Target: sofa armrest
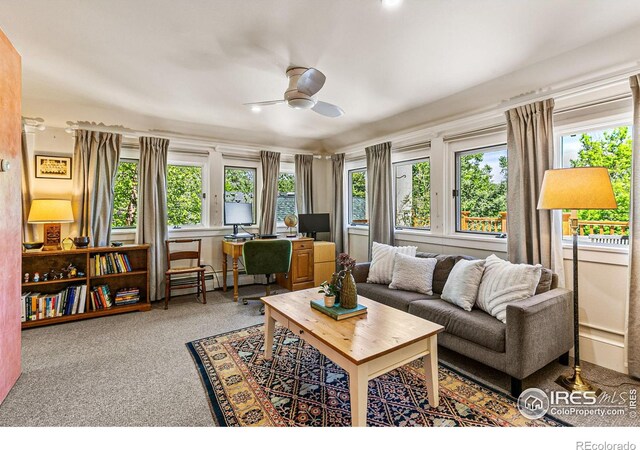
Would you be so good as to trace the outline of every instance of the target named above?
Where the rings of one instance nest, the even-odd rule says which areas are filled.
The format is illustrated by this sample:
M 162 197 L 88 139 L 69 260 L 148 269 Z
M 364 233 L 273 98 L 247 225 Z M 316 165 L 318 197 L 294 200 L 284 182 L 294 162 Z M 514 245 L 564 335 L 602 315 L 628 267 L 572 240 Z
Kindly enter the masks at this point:
M 522 301 L 513 302 L 507 306 L 506 313 L 507 318 L 506 337 L 507 371 L 511 376 L 522 379 L 536 371 L 568 351 L 573 347 L 573 311 L 572 292 L 566 289 L 557 288 Z
M 354 268 L 352 274 L 356 283 L 365 283 L 367 279 L 369 271 L 370 266 L 370 262 L 363 263 L 357 263 Z

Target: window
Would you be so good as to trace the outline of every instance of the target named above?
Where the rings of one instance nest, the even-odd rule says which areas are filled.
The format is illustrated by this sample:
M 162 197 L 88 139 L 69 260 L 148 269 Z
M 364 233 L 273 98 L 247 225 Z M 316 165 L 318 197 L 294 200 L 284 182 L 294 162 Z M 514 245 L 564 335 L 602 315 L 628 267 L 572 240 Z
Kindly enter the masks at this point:
M 430 229 L 430 208 L 431 204 L 430 189 L 430 163 L 429 159 L 425 159 L 418 161 L 411 161 L 398 163 L 394 164 L 395 196 L 395 224 L 396 228 L 409 228 Z
M 507 174 L 507 150 L 505 145 L 477 149 L 456 153 L 456 189 L 454 193 L 456 198 L 457 220 L 456 231 L 463 232 L 494 234 L 503 235 L 507 233 L 506 222 Z
M 362 224 L 367 224 L 368 220 L 366 194 L 366 169 L 357 169 L 348 171 L 349 177 L 349 223 L 353 225 Z
M 582 210 L 578 211 L 579 234 L 594 243 L 599 244 L 628 243 L 628 238 L 621 238 L 629 235 L 629 221 L 631 178 L 632 136 L 632 129 L 629 125 L 561 136 L 562 160 L 562 166 L 567 168 L 572 167 L 583 167 L 598 166 L 608 168 L 618 208 L 614 210 Z M 568 237 L 571 233 L 568 220 L 570 212 L 566 210 L 563 215 L 563 235 Z
M 112 228 L 135 228 L 137 224 L 138 176 L 138 162 L 134 160 L 120 160 L 118 166 L 114 187 L 113 215 L 112 224 Z
M 283 222 L 285 217 L 290 214 L 296 214 L 295 187 L 295 178 L 294 174 L 281 172 L 278 179 L 278 193 L 276 209 L 276 222 Z
M 225 166 L 224 173 L 224 199 L 225 203 L 229 202 L 248 203 L 252 204 L 253 215 L 254 223 L 256 223 L 256 207 L 255 203 L 256 183 L 256 168 L 234 167 Z
M 203 167 L 198 165 L 168 164 L 167 169 L 167 192 L 168 226 L 175 228 L 179 228 L 185 226 L 202 225 L 203 221 Z

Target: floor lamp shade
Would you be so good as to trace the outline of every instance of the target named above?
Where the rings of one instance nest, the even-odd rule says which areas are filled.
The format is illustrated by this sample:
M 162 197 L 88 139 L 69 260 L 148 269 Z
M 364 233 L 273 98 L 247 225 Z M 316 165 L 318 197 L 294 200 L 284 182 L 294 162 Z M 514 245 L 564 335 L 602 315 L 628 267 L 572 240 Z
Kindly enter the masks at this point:
M 537 209 L 572 209 L 570 223 L 572 235 L 573 251 L 573 294 L 574 362 L 573 374 L 560 376 L 556 382 L 570 391 L 577 391 L 599 395 L 601 391 L 582 378 L 580 365 L 579 338 L 579 308 L 578 285 L 578 245 L 579 223 L 576 210 L 603 209 L 616 209 L 617 205 L 610 179 L 608 169 L 601 167 L 581 167 L 573 168 L 547 170 L 544 175 Z
M 44 241 L 43 250 L 57 250 L 61 249 L 60 240 L 60 223 L 72 223 L 74 219 L 70 200 L 46 199 L 37 199 L 32 202 L 27 222 L 33 224 L 44 223 Z
M 574 168 L 547 170 L 544 175 L 537 209 L 565 209 L 574 210 L 597 209 L 615 209 L 617 206 L 612 186 L 610 181 L 608 169 L 603 167 L 582 167 Z

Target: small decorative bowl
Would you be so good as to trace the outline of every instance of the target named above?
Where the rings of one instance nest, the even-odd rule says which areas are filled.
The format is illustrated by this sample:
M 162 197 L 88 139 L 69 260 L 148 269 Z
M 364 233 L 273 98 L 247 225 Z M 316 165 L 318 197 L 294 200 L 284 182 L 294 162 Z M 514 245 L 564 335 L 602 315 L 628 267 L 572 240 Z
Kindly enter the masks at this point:
M 43 245 L 43 242 L 24 242 L 23 245 L 26 250 L 40 249 Z
M 77 237 L 73 238 L 73 242 L 76 248 L 85 248 L 89 245 L 90 239 L 88 236 L 79 236 L 81 237 Z

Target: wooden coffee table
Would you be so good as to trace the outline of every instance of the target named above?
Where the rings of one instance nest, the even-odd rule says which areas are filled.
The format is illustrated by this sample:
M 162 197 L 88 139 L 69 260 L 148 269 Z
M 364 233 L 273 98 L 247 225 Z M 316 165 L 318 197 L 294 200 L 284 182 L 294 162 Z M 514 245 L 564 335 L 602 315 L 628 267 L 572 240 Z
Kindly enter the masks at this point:
M 426 378 L 426 386 L 430 407 L 439 406 L 437 343 L 437 334 L 445 329 L 439 325 L 360 296 L 357 302 L 367 306 L 368 314 L 338 321 L 312 308 L 309 303 L 312 299 L 322 298 L 315 288 L 261 298 L 265 306 L 265 359 L 272 359 L 274 330 L 276 321 L 303 339 L 348 372 L 350 381 L 350 395 L 353 426 L 366 426 L 368 381 L 422 356 Z

